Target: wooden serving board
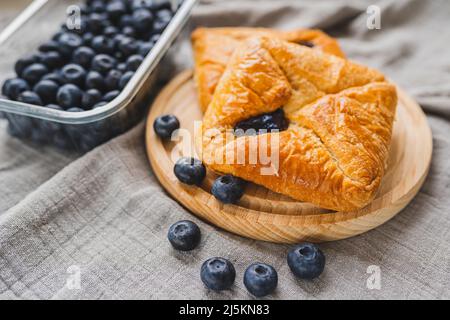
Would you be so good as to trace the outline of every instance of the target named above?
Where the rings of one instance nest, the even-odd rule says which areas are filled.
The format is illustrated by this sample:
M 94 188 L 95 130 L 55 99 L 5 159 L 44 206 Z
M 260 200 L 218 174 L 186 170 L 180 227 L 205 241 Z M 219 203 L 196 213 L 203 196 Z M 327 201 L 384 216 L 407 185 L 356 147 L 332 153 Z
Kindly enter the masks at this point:
M 201 187 L 184 185 L 178 181 L 173 172 L 174 164 L 179 157 L 193 155 L 185 148 L 181 148 L 181 142 L 163 142 L 154 134 L 153 125 L 155 118 L 163 114 L 175 114 L 180 121 L 181 127 L 190 131 L 193 137 L 194 121 L 203 119 L 199 108 L 191 71 L 185 71 L 179 75 L 161 91 L 150 110 L 147 122 L 146 135 L 146 144 L 148 156 L 156 176 L 167 191 L 179 202 L 197 216 L 217 226 L 234 233 L 254 239 L 282 243 L 293 243 L 301 241 L 312 241 L 316 242 L 342 239 L 357 235 L 377 227 L 392 218 L 406 206 L 418 192 L 426 177 L 431 162 L 432 146 L 432 135 L 425 116 L 418 104 L 402 90 L 398 88 L 399 100 L 388 167 L 377 197 L 371 204 L 364 208 L 353 212 L 334 212 L 316 207 L 312 204 L 299 202 L 290 198 L 270 191 L 263 187 L 248 183 L 245 194 L 237 205 L 224 205 L 215 199 L 210 192 L 211 186 L 217 175 L 210 171 Z M 192 143 L 191 150 L 195 150 Z

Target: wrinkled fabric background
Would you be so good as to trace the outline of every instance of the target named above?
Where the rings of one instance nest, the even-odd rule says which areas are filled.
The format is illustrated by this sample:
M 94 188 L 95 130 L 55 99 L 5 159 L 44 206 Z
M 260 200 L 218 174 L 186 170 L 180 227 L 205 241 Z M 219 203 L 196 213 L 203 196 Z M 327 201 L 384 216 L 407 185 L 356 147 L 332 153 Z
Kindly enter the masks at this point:
M 205 1 L 195 10 L 190 28 L 196 25 L 215 26 L 229 25 L 267 26 L 284 28 L 311 27 L 321 28 L 339 38 L 343 48 L 350 58 L 379 68 L 416 98 L 426 112 L 433 132 L 434 150 L 430 173 L 421 191 L 408 207 L 385 225 L 358 237 L 321 245 L 327 257 L 326 271 L 320 278 L 310 282 L 296 280 L 289 271 L 285 260 L 288 246 L 249 240 L 220 230 L 193 217 L 162 190 L 149 166 L 144 148 L 143 124 L 85 155 L 68 154 L 22 142 L 7 135 L 5 122 L 0 120 L 0 298 L 63 299 L 198 299 L 221 298 L 226 299 L 251 298 L 242 284 L 243 271 L 251 262 L 260 261 L 272 264 L 279 272 L 279 287 L 270 299 L 403 299 L 450 298 L 450 53 L 450 2 L 443 0 L 327 1 L 309 0 L 305 1 Z M 205 259 L 217 255 L 231 258 L 238 272 L 233 290 L 218 294 L 205 290 L 199 278 L 200 265 Z M 190 253 L 180 253 L 173 250 L 166 239 L 167 228 L 178 219 L 191 219 L 199 223 L 203 233 L 200 248 Z M 377 4 L 382 12 L 382 30 L 367 30 L 367 6 Z M 368 269 L 372 265 L 379 266 L 381 273 L 381 289 L 367 289 Z M 188 42 L 175 58 L 179 71 L 192 63 Z M 2 27 L 19 9 L 1 3 L 0 23 Z M 81 285 L 79 289 L 67 286 L 67 278 L 79 269 Z

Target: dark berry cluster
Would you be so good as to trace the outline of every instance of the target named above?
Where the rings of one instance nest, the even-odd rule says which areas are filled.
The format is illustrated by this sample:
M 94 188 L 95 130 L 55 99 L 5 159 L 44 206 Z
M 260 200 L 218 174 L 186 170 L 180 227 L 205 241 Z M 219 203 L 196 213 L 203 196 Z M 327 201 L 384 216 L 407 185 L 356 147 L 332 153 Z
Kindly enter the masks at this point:
M 169 1 L 147 0 L 88 0 L 80 7 L 81 11 L 80 23 L 70 28 L 64 23 L 58 32 L 47 42 L 41 45 L 36 52 L 17 61 L 15 65 L 16 78 L 6 80 L 2 86 L 2 95 L 11 100 L 72 112 L 79 112 L 103 106 L 118 96 L 155 44 L 174 15 Z
M 285 117 L 283 109 L 281 108 L 271 113 L 268 113 L 257 116 L 241 121 L 235 125 L 235 129 L 236 135 L 245 135 L 243 134 L 251 135 L 270 132 L 274 130 L 282 131 L 287 129 L 288 125 L 288 121 Z

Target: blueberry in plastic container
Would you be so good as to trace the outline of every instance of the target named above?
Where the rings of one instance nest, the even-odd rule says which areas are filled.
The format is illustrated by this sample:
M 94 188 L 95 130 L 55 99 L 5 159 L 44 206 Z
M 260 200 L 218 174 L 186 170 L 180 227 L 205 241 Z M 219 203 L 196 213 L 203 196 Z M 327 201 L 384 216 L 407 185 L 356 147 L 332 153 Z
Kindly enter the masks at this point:
M 123 75 L 123 74 L 121 71 L 117 70 L 113 69 L 115 70 L 110 70 L 105 79 L 107 89 L 111 91 L 113 90 L 117 90 L 119 88 L 119 84 L 120 80 Z
M 125 36 L 132 38 L 136 37 L 137 36 L 137 32 L 134 27 L 130 26 L 126 26 L 122 28 L 121 33 Z
M 3 83 L 2 90 L 2 95 L 9 98 L 13 100 L 15 100 L 18 98 L 19 94 L 30 89 L 30 88 L 28 84 L 25 80 L 19 78 L 15 78 L 13 79 L 8 79 Z
M 41 81 L 44 80 L 50 80 L 60 85 L 64 84 L 64 80 L 59 72 L 55 71 L 56 72 L 49 73 L 42 77 Z
M 59 89 L 59 85 L 55 82 L 51 80 L 42 80 L 36 84 L 33 88 L 33 90 L 41 99 L 44 104 L 48 104 L 56 102 L 56 96 Z
M 115 99 L 120 93 L 121 92 L 117 90 L 113 90 L 113 91 L 108 92 L 104 95 L 102 100 L 108 102 L 109 102 Z
M 40 106 L 44 105 L 43 104 L 42 100 L 37 93 L 36 93 L 32 91 L 25 91 L 21 93 L 20 93 L 17 99 L 17 101 L 24 103 Z
M 7 112 L 6 117 L 8 121 L 8 133 L 13 136 L 20 138 L 26 138 L 30 135 L 33 128 L 33 124 L 31 118 L 25 116 L 8 113 Z
M 102 74 L 107 74 L 110 70 L 114 69 L 117 64 L 117 60 L 114 58 L 108 55 L 104 54 L 100 54 L 96 56 L 95 56 L 92 62 L 91 66 L 92 70 L 96 71 Z
M 116 0 L 112 0 L 114 1 L 109 2 L 106 7 L 106 11 L 111 19 L 117 19 L 128 11 L 127 10 L 125 3 L 124 5 L 124 2 Z
M 144 59 L 142 56 L 138 55 L 133 55 L 129 57 L 126 62 L 126 66 L 128 71 L 136 71 L 142 63 Z
M 85 92 L 84 93 L 82 99 L 82 105 L 85 110 L 88 110 L 92 108 L 98 103 L 102 101 L 103 96 L 102 94 L 99 90 L 95 89 L 90 89 Z
M 154 17 L 151 11 L 144 9 L 138 9 L 133 12 L 133 24 L 136 30 L 141 31 L 149 30 L 152 26 L 153 25 Z
M 119 89 L 121 90 L 125 88 L 125 87 L 133 76 L 135 72 L 129 71 L 125 73 L 124 73 L 119 82 Z
M 81 106 L 83 93 L 79 87 L 73 84 L 65 84 L 58 90 L 57 97 L 57 101 L 59 105 L 66 109 L 68 109 Z
M 151 42 L 143 42 L 139 44 L 138 53 L 140 55 L 144 57 L 149 53 L 154 46 L 155 45 Z
M 39 62 L 36 55 L 30 55 L 32 56 L 25 57 L 20 59 L 16 61 L 14 68 L 16 73 L 19 77 L 21 77 L 24 70 L 29 66 L 35 63 Z
M 74 50 L 83 45 L 83 41 L 81 37 L 78 35 L 74 33 L 68 32 L 61 34 L 58 39 L 59 46 L 59 50 L 63 55 L 67 56 L 71 56 Z
M 25 68 L 23 72 L 22 73 L 22 78 L 32 85 L 38 82 L 43 76 L 49 72 L 48 68 L 44 65 L 40 63 L 34 63 Z
M 100 34 L 103 30 L 106 25 L 105 21 L 107 20 L 107 15 L 103 13 L 99 13 L 93 12 L 88 17 L 87 22 L 90 32 L 94 33 L 95 34 Z
M 86 78 L 85 85 L 87 89 L 96 89 L 100 91 L 101 91 L 105 90 L 106 86 L 105 78 L 98 72 L 94 71 L 91 71 L 87 74 Z
M 110 54 L 114 53 L 115 45 L 115 44 L 114 40 L 110 38 L 103 35 L 98 35 L 93 38 L 91 42 L 91 46 L 93 50 L 94 50 L 98 53 L 103 53 Z
M 104 35 L 111 38 L 112 37 L 118 34 L 119 34 L 119 29 L 117 27 L 113 26 L 109 26 L 104 29 L 103 34 Z
M 118 44 L 118 49 L 127 57 L 134 54 L 138 51 L 139 47 L 139 46 L 136 40 L 132 38 L 128 37 L 127 37 L 120 39 L 120 40 Z
M 46 52 L 40 57 L 41 62 L 49 68 L 52 69 L 57 68 L 63 65 L 65 61 L 64 57 L 57 51 L 48 51 L 50 52 Z
M 86 77 L 87 74 L 85 69 L 81 66 L 76 64 L 71 63 L 73 64 L 68 64 L 62 68 L 61 73 L 62 76 L 65 83 L 71 83 L 76 85 L 80 87 L 84 85 Z
M 57 51 L 59 50 L 59 45 L 56 41 L 52 40 L 48 41 L 49 42 L 44 43 L 38 47 L 38 50 L 42 52 Z
M 89 68 L 91 64 L 92 60 L 96 54 L 94 50 L 89 47 L 84 46 L 77 48 L 74 52 L 72 56 L 72 61 L 76 64 L 83 66 L 85 68 Z

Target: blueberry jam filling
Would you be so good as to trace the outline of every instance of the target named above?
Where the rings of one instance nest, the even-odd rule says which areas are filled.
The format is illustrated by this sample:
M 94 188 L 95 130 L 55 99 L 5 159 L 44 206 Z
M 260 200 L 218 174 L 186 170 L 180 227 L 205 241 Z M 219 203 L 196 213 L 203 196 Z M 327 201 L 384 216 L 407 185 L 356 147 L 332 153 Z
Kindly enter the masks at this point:
M 316 45 L 310 41 L 303 40 L 299 42 L 300 45 L 305 46 L 311 48 L 312 48 Z
M 234 129 L 237 136 L 246 135 L 255 135 L 275 131 L 283 131 L 287 129 L 289 123 L 285 117 L 284 112 L 281 108 L 273 112 L 264 114 L 241 121 L 237 123 Z

